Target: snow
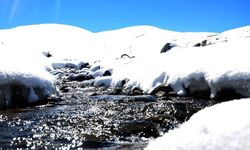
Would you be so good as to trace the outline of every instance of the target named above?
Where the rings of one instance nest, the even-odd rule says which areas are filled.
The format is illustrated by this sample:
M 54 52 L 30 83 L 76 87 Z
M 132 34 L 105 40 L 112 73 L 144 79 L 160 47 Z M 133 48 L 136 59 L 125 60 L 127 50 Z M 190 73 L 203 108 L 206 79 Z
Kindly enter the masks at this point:
M 183 96 L 194 93 L 208 91 L 211 98 L 216 97 L 224 89 L 229 89 L 239 94 L 243 97 L 250 97 L 250 80 L 249 76 L 250 72 L 250 63 L 248 57 L 250 46 L 250 26 L 248 26 L 219 33 L 194 33 L 190 32 L 186 33 L 164 30 L 155 27 L 147 26 L 138 26 L 125 28 L 117 30 L 94 33 L 88 31 L 80 28 L 66 25 L 52 24 L 43 24 L 41 25 L 35 25 L 19 27 L 5 30 L 0 30 L 0 42 L 1 54 L 9 53 L 8 57 L 3 56 L 1 67 L 3 74 L 7 72 L 18 72 L 16 76 L 22 76 L 22 74 L 30 74 L 34 77 L 37 77 L 37 72 L 46 70 L 51 72 L 66 66 L 81 69 L 84 64 L 88 62 L 92 65 L 90 73 L 96 80 L 94 85 L 112 87 L 123 86 L 128 89 L 140 88 L 147 94 L 151 93 L 157 86 L 169 86 L 179 95 Z M 164 53 L 159 53 L 166 43 L 176 46 Z M 109 77 L 101 77 L 108 69 L 113 74 Z M 206 40 L 206 46 L 194 47 L 197 43 L 201 43 Z M 48 58 L 44 57 L 44 53 L 49 53 L 53 56 Z M 30 99 L 36 99 L 33 93 Z M 17 61 L 22 63 L 16 63 Z
M 48 73 L 57 75 L 59 69 L 65 67 L 71 67 L 79 70 L 82 74 L 87 73 L 96 79 L 83 82 L 98 87 L 102 86 L 109 87 L 122 87 L 132 90 L 136 88 L 142 89 L 144 93 L 149 94 L 159 86 L 169 86 L 180 96 L 204 92 L 209 92 L 212 99 L 217 96 L 225 89 L 229 89 L 244 97 L 250 97 L 250 61 L 249 56 L 250 44 L 250 26 L 248 26 L 226 31 L 222 33 L 208 33 L 204 32 L 200 33 L 184 33 L 159 29 L 159 28 L 148 26 L 138 26 L 125 28 L 117 30 L 95 33 L 76 27 L 66 25 L 52 24 L 44 24 L 40 25 L 35 25 L 19 27 L 0 31 L 0 108 L 4 108 L 21 103 L 31 103 L 43 100 L 47 96 L 51 96 L 56 93 L 56 87 L 54 86 L 55 78 Z M 243 100 L 227 102 L 203 110 L 194 115 L 189 121 L 155 141 L 150 143 L 148 149 L 202 149 L 206 150 L 211 149 L 247 149 L 250 145 L 250 123 L 247 118 L 249 113 L 250 99 L 243 99 Z M 166 43 L 176 45 L 164 53 L 159 53 Z M 81 68 L 89 61 L 91 68 L 87 70 Z M 205 46 L 193 47 L 199 43 L 203 43 L 207 43 Z M 107 71 L 111 72 L 112 76 L 102 76 Z M 43 53 L 50 53 L 52 57 L 45 57 Z
M 234 40 L 230 42 L 222 43 L 218 43 L 213 45 L 202 47 L 198 47 L 183 48 L 177 47 L 166 53 L 147 59 L 136 60 L 132 63 L 127 64 L 113 70 L 113 85 L 126 78 L 131 80 L 125 85 L 127 88 L 136 86 L 142 89 L 147 93 L 159 85 L 171 86 L 178 95 L 187 95 L 186 89 L 192 92 L 209 91 L 211 90 L 211 99 L 224 89 L 230 89 L 243 96 L 244 97 L 249 97 L 250 86 L 250 62 L 248 58 L 250 46 L 250 37 L 238 40 Z
M 161 137 L 156 139 L 155 141 L 151 141 L 146 149 L 149 150 L 155 150 L 159 149 L 164 150 L 230 150 L 245 150 L 249 149 L 250 145 L 250 120 L 248 119 L 250 103 L 250 99 L 243 99 L 241 100 L 237 100 L 226 102 L 219 104 L 213 106 L 200 111 L 192 116 L 189 121 L 183 123 L 180 127 L 170 131 L 166 134 Z
M 47 66 L 44 58 L 36 53 L 29 51 L 22 51 L 22 49 L 10 49 L 4 46 L 0 46 L 0 82 L 0 108 L 6 108 L 17 105 L 22 105 L 28 103 L 32 103 L 44 100 L 47 96 L 51 96 L 57 93 L 54 84 L 54 78 L 46 70 Z

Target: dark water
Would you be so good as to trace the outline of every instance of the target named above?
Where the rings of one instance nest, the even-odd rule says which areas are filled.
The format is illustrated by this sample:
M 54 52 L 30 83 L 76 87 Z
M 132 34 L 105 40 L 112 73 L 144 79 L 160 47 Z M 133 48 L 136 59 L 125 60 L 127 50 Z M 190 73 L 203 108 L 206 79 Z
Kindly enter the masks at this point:
M 0 111 L 0 140 L 1 148 L 6 149 L 26 148 L 31 149 L 71 149 L 75 148 L 94 149 L 141 149 L 145 147 L 148 141 L 161 135 L 187 119 L 195 112 L 199 109 L 201 109 L 206 105 L 197 105 L 191 101 L 187 103 L 187 101 L 175 103 L 169 101 L 163 100 L 160 102 L 118 102 L 102 100 L 98 101 L 94 100 L 83 100 L 81 101 L 75 101 L 71 103 L 67 101 L 57 102 L 54 104 L 48 104 L 29 108 L 5 110 Z
M 51 101 L 43 105 L 29 107 L 4 110 L 0 110 L 0 147 L 3 149 L 15 149 L 19 148 L 32 149 L 74 149 L 78 148 L 87 149 L 143 149 L 149 141 L 166 133 L 169 129 L 173 129 L 181 123 L 189 119 L 194 113 L 207 106 L 211 106 L 215 102 L 202 99 L 172 97 L 158 98 L 150 96 L 140 95 L 135 96 L 133 95 L 128 96 L 122 95 L 112 95 L 112 90 L 105 88 L 83 87 L 80 82 L 61 82 L 58 86 L 60 90 L 59 96 L 60 100 L 55 101 Z

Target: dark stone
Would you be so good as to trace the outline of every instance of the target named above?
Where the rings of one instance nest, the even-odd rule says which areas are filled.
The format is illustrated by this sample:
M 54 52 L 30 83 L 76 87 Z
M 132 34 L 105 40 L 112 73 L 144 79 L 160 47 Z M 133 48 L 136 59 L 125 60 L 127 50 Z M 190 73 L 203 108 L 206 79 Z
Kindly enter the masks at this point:
M 202 41 L 201 46 L 206 46 L 207 44 L 207 40 L 203 40 L 205 41 Z
M 132 96 L 128 97 L 132 99 L 129 101 L 133 100 L 131 101 L 135 101 L 140 102 L 138 101 L 145 102 L 156 102 L 157 101 L 156 97 L 155 97 L 151 95 L 138 95 L 134 96 Z
M 202 47 L 207 45 L 207 40 L 204 40 L 200 43 L 198 43 L 193 46 L 195 47 Z
M 77 69 L 78 69 L 78 66 L 76 64 L 70 63 L 66 63 L 65 66 L 66 68 Z
M 166 43 L 161 50 L 160 53 L 164 53 L 168 51 L 174 47 L 178 46 L 175 44 L 170 43 Z
M 214 98 L 215 100 L 220 102 L 227 101 L 231 100 L 245 98 L 243 97 L 239 94 L 233 89 L 228 88 L 224 88 L 222 89 L 218 92 L 217 93 L 216 97 Z
M 89 68 L 90 67 L 89 63 L 83 63 L 83 62 L 79 64 L 79 70 L 83 69 L 84 68 Z
M 117 128 L 111 132 L 115 132 L 113 133 L 123 136 L 127 136 L 136 135 L 142 137 L 158 137 L 160 135 L 159 130 L 157 126 L 157 125 L 152 122 L 148 121 L 124 121 L 119 123 L 118 128 Z
M 70 81 L 79 81 L 79 82 L 87 80 L 94 79 L 94 77 L 89 74 L 83 73 L 79 73 L 81 74 L 71 74 L 67 79 Z
M 201 43 L 198 43 L 193 46 L 195 47 L 201 47 Z
M 42 52 L 43 55 L 49 58 L 53 56 L 52 55 L 50 52 Z
M 127 58 L 125 57 L 132 59 L 130 58 L 135 58 L 135 56 L 130 56 L 127 54 L 123 54 L 122 53 L 121 58 Z
M 103 74 L 102 76 L 111 76 L 112 74 L 110 70 L 106 70 Z
M 112 91 L 108 94 L 111 95 L 123 95 L 124 93 L 122 88 L 116 88 L 112 89 Z
M 151 95 L 155 95 L 161 97 L 167 96 L 169 93 L 170 92 L 174 90 L 169 86 L 159 86 L 155 88 L 150 94 Z
M 135 88 L 129 89 L 125 89 L 125 93 L 128 95 L 143 95 L 143 92 L 140 88 L 136 87 Z

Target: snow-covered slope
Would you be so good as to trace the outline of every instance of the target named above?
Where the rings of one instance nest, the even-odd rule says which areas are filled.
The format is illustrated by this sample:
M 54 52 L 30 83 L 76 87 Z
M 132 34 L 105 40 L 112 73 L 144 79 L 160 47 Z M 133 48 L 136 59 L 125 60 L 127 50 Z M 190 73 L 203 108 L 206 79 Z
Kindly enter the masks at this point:
M 212 98 L 225 89 L 230 89 L 245 97 L 249 97 L 250 71 L 250 63 L 248 58 L 250 46 L 250 40 L 249 36 L 250 26 L 227 31 L 223 33 L 183 33 L 165 30 L 149 26 L 138 26 L 125 28 L 117 30 L 93 33 L 80 28 L 66 25 L 49 24 L 18 27 L 13 29 L 0 30 L 1 65 L 2 77 L 5 77 L 10 72 L 18 72 L 17 76 L 28 73 L 32 69 L 19 66 L 30 66 L 28 64 L 35 64 L 33 68 L 41 68 L 35 70 L 52 70 L 69 65 L 74 66 L 79 69 L 84 62 L 89 62 L 95 66 L 101 65 L 102 70 L 112 70 L 113 74 L 109 77 L 99 77 L 93 72 L 97 80 L 94 85 L 117 86 L 122 86 L 123 81 L 128 81 L 124 86 L 125 88 L 132 89 L 136 87 L 142 89 L 145 93 L 149 93 L 159 86 L 170 86 L 178 95 L 185 95 L 196 92 L 209 91 Z M 53 56 L 50 58 L 45 58 L 41 52 L 49 52 Z M 164 46 L 168 47 L 165 53 L 160 53 Z M 36 71 L 30 72 L 36 77 Z M 17 60 L 26 64 L 18 63 Z M 10 67 L 12 62 L 14 67 Z M 45 80 L 50 82 L 52 80 Z
M 137 58 L 149 58 L 159 54 L 161 50 L 166 43 L 172 43 L 177 45 L 181 47 L 188 47 L 192 46 L 198 42 L 202 39 L 210 35 L 214 35 L 214 33 L 183 33 L 172 31 L 165 30 L 158 28 L 150 26 L 136 26 L 132 27 L 129 27 L 117 30 L 101 32 L 95 34 L 96 39 L 99 39 L 99 41 L 102 41 L 103 47 L 104 50 L 109 52 L 107 57 L 113 56 L 113 58 L 119 58 L 123 54 L 127 54 L 131 56 L 135 56 Z M 106 56 L 102 55 L 102 58 Z
M 146 149 L 149 150 L 248 150 L 250 146 L 250 124 L 249 115 L 250 99 L 241 99 L 243 100 L 238 100 L 227 102 L 222 103 L 200 111 L 192 116 L 190 120 L 183 124 L 178 128 L 171 131 L 162 137 L 158 138 L 154 141 L 151 141 Z
M 187 95 L 186 89 L 193 93 L 211 90 L 211 97 L 215 97 L 222 90 L 226 88 L 230 89 L 243 96 L 248 97 L 250 96 L 249 92 L 250 62 L 248 58 L 250 45 L 250 38 L 247 38 L 231 42 L 196 48 L 197 47 L 187 48 L 174 48 L 170 51 L 164 54 L 160 54 L 157 56 L 146 59 L 136 60 L 132 63 L 127 64 L 121 67 L 113 69 L 113 85 L 127 78 L 131 80 L 125 85 L 128 88 L 138 87 L 147 92 L 152 91 L 158 85 L 170 86 L 180 95 Z
M 124 60 L 124 64 L 117 65 L 117 61 L 111 61 L 106 65 L 107 69 L 113 68 L 113 75 L 110 77 L 109 86 L 121 86 L 121 82 L 129 79 L 129 82 L 124 85 L 128 89 L 140 88 L 146 93 L 150 93 L 157 87 L 162 85 L 172 87 L 175 92 L 180 95 L 194 94 L 202 92 L 206 93 L 210 93 L 211 98 L 215 97 L 225 91 L 225 89 L 230 90 L 244 97 L 249 97 L 249 86 L 250 82 L 249 77 L 250 63 L 247 57 L 249 54 L 250 42 L 249 33 L 250 27 L 248 26 L 224 32 L 220 34 L 210 33 L 183 33 L 168 31 L 146 26 L 127 28 L 119 30 L 99 33 L 97 35 L 103 39 L 108 40 L 104 43 L 108 43 L 112 46 L 105 46 L 115 48 L 108 52 L 109 56 L 115 53 L 117 57 L 125 53 L 135 57 L 134 59 Z M 172 43 L 178 45 L 167 52 L 160 54 L 160 50 L 164 45 L 166 43 Z M 197 47 L 197 43 L 202 43 L 205 41 L 200 47 Z M 102 81 L 98 78 L 98 84 Z M 103 82 L 107 81 L 106 76 Z M 225 38 L 228 40 L 221 40 Z M 103 62 L 101 63 L 105 66 Z
M 37 25 L 21 26 L 16 28 L 4 30 L 0 31 L 0 41 L 4 46 L 8 47 L 12 47 L 13 49 L 18 48 L 23 51 L 31 50 L 32 51 L 45 52 L 49 51 L 52 54 L 58 58 L 68 58 L 66 59 L 75 58 L 80 58 L 78 57 L 85 58 L 89 54 L 88 50 L 88 45 L 92 44 L 93 40 L 91 39 L 92 33 L 86 30 L 77 27 L 65 25 L 55 24 L 40 24 L 42 25 Z

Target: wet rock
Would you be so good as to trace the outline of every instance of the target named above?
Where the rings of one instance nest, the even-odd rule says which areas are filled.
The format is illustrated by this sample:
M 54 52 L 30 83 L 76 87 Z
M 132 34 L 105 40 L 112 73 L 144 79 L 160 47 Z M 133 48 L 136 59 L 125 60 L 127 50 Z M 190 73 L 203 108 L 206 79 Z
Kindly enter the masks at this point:
M 149 102 L 156 102 L 157 101 L 156 97 L 155 97 L 151 95 L 138 95 L 136 96 L 132 96 L 128 97 L 132 99 L 129 101 L 134 101 Z
M 205 40 L 201 42 L 201 46 L 206 46 L 207 44 L 207 40 Z
M 177 45 L 172 43 L 166 43 L 161 50 L 160 53 L 164 53 L 168 51 L 174 47 L 178 46 Z
M 103 74 L 103 76 L 111 76 L 112 74 L 113 73 L 109 70 L 106 70 Z
M 87 80 L 94 79 L 93 76 L 90 75 L 85 73 L 82 73 L 78 74 L 71 74 L 67 79 L 70 81 L 83 81 Z
M 111 92 L 110 91 L 109 95 L 124 95 L 125 94 L 122 88 L 113 88 Z
M 124 89 L 124 91 L 126 94 L 127 95 L 143 95 L 143 92 L 140 88 L 136 87 L 131 88 L 133 89 Z M 126 80 L 122 80 L 125 81 L 126 83 Z
M 159 97 L 167 96 L 172 90 L 173 92 L 173 89 L 169 86 L 162 86 L 162 85 L 157 87 L 149 94 L 151 95 L 155 95 Z
M 193 46 L 195 47 L 201 47 L 201 43 L 198 43 Z
M 119 135 L 124 136 L 138 135 L 142 137 L 158 137 L 160 135 L 159 130 L 157 125 L 151 122 L 147 121 L 123 121 L 118 124 L 117 128 L 114 128 L 112 132 Z
M 200 43 L 198 43 L 193 46 L 195 47 L 202 47 L 208 45 L 207 40 L 204 40 Z
M 224 88 L 220 90 L 217 94 L 215 98 L 214 98 L 215 100 L 220 102 L 227 101 L 235 99 L 241 99 L 242 97 L 242 95 L 238 94 L 235 90 L 228 88 Z
M 78 69 L 80 70 L 84 68 L 90 68 L 90 64 L 88 63 L 80 62 L 78 65 Z

